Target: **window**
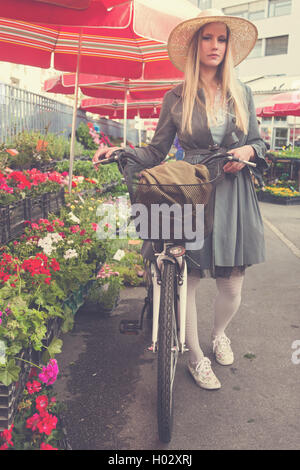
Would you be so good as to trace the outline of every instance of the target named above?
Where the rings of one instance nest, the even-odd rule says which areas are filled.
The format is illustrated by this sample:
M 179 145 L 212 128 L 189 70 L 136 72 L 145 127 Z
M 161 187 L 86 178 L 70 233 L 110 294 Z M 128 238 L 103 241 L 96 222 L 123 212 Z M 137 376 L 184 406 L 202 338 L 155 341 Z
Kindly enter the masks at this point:
M 200 9 L 203 10 L 208 9 L 212 7 L 212 0 L 188 0 Z
M 249 8 L 248 17 L 249 20 L 256 20 L 264 18 L 265 16 L 266 3 L 265 0 L 261 0 L 263 1 L 257 1 L 249 4 Z
M 286 116 L 275 116 L 274 119 L 276 122 L 286 122 L 287 118 Z
M 291 12 L 292 0 L 269 0 L 269 7 L 268 16 L 270 17 L 287 15 L 291 14 Z
M 266 44 L 265 55 L 267 56 L 274 55 L 287 54 L 288 50 L 288 41 L 289 35 L 284 35 L 286 36 L 280 36 L 269 38 L 266 39 Z
M 210 9 L 212 6 L 212 0 L 198 0 L 198 8 L 200 8 L 202 10 Z
M 223 11 L 226 15 L 243 17 L 252 20 L 257 20 L 265 17 L 266 0 L 257 0 L 259 1 L 249 2 L 245 3 L 234 6 L 228 7 L 223 9 Z
M 261 57 L 262 55 L 262 45 L 263 41 L 262 39 L 258 39 L 253 49 L 248 57 L 249 58 L 254 58 Z
M 244 4 L 242 4 L 226 8 L 223 9 L 223 11 L 225 15 L 234 16 L 244 17 L 247 18 L 248 14 L 248 3 Z

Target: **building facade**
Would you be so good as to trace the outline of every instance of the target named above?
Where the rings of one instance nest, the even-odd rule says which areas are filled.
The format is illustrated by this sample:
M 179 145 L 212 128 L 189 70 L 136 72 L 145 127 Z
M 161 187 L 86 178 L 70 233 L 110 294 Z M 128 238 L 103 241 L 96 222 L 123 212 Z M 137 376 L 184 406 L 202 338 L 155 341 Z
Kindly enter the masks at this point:
M 227 15 L 243 17 L 248 19 L 255 23 L 258 29 L 258 40 L 255 47 L 249 56 L 238 68 L 238 72 L 241 78 L 250 76 L 256 73 L 263 75 L 277 74 L 300 75 L 299 45 L 300 41 L 300 0 L 251 0 L 247 2 L 240 0 L 189 0 L 201 9 L 212 8 L 216 8 L 223 11 Z

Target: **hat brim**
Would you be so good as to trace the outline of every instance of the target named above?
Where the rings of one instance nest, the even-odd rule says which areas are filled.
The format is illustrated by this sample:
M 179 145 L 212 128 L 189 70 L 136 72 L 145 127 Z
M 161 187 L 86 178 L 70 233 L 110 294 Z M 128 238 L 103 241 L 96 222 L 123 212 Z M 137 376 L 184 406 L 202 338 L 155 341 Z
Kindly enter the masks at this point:
M 251 22 L 246 19 L 232 16 L 227 16 L 216 16 L 198 17 L 184 21 L 176 26 L 169 35 L 168 44 L 168 53 L 171 61 L 177 69 L 184 72 L 188 49 L 189 44 L 194 34 L 204 25 L 215 22 L 221 22 L 227 25 L 230 31 L 232 52 L 233 61 L 235 66 L 239 65 L 249 54 L 252 50 L 257 40 L 258 34 L 256 26 Z

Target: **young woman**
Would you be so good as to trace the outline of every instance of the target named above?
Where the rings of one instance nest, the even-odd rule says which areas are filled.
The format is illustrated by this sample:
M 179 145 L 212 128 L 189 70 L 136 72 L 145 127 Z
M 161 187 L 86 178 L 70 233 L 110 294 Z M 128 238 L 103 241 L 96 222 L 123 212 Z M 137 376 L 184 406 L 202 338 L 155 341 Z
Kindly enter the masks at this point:
M 147 147 L 128 151 L 133 152 L 144 162 L 143 167 L 153 167 L 164 160 L 177 134 L 185 155 L 184 159 L 193 164 L 200 163 L 206 153 L 220 146 L 244 161 L 254 160 L 260 169 L 268 168 L 263 156 L 266 150 L 259 133 L 251 90 L 235 78 L 234 67 L 247 57 L 254 46 L 257 38 L 257 28 L 250 22 L 241 18 L 224 16 L 222 12 L 213 9 L 204 11 L 196 18 L 182 22 L 174 28 L 169 37 L 168 48 L 170 59 L 177 68 L 185 72 L 185 81 L 165 95 L 159 121 L 152 142 Z M 188 253 L 189 274 L 188 278 L 186 340 L 190 355 L 188 367 L 197 384 L 204 389 L 218 389 L 221 385 L 211 368 L 211 361 L 205 356 L 199 345 L 195 293 L 201 277 L 215 277 L 218 292 L 214 306 L 215 319 L 212 334 L 212 349 L 218 364 L 231 365 L 234 359 L 230 341 L 224 331 L 238 310 L 241 300 L 241 293 L 245 270 L 248 266 L 265 261 L 263 226 L 258 203 L 248 167 L 238 162 L 229 162 L 224 165 L 225 178 L 216 186 L 214 225 L 212 236 L 206 237 L 202 250 L 195 250 Z M 116 148 L 97 151 L 93 159 L 95 164 L 104 153 L 107 159 Z

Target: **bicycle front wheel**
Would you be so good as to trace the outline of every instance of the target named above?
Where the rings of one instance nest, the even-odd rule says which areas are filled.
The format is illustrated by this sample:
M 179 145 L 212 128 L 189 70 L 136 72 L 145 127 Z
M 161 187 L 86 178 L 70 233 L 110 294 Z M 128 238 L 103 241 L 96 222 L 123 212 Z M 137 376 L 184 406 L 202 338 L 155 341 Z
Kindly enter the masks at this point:
M 159 438 L 162 442 L 166 443 L 170 442 L 172 433 L 174 404 L 173 403 L 173 386 L 178 355 L 177 325 L 176 321 L 175 310 L 176 293 L 175 284 L 176 276 L 174 263 L 168 262 L 164 262 L 161 289 L 161 296 L 159 316 L 158 347 L 157 408 L 158 428 Z

